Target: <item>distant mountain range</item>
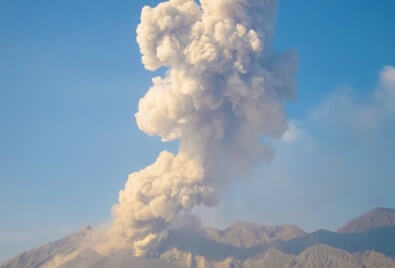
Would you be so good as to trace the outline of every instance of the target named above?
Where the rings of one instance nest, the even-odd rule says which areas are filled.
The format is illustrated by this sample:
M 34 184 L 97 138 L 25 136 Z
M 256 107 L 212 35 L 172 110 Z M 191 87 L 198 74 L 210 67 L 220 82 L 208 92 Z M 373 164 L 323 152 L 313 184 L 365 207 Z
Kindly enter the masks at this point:
M 267 268 L 288 268 L 309 267 L 346 268 L 350 267 L 371 268 L 395 268 L 395 209 L 378 208 L 352 220 L 336 232 L 321 230 L 311 233 L 306 233 L 298 227 L 292 225 L 278 226 L 262 226 L 246 222 L 238 222 L 223 231 L 211 228 L 203 229 L 182 228 L 170 231 L 168 238 L 159 245 L 159 257 L 153 258 L 133 257 L 128 250 L 114 253 L 109 256 L 104 256 L 91 249 L 79 250 L 79 246 L 93 230 L 89 227 L 67 237 L 44 246 L 23 253 L 0 265 L 0 268 L 34 268 L 38 267 L 49 268 L 103 268 L 130 267 L 137 268 L 160 267 L 180 267 L 235 268 L 239 267 L 254 268 L 262 267 Z

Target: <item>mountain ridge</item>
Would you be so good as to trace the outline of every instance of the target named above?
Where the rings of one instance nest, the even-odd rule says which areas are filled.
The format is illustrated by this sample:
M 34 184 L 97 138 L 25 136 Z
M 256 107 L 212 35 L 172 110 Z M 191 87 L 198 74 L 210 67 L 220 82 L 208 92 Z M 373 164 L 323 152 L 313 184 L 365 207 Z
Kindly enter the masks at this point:
M 142 257 L 134 257 L 130 251 L 126 250 L 115 252 L 107 256 L 101 254 L 92 249 L 86 248 L 82 250 L 78 248 L 95 230 L 88 226 L 78 232 L 59 240 L 23 253 L 1 264 L 0 268 L 73 268 L 130 267 L 139 268 L 162 267 L 166 268 L 175 267 L 205 267 L 209 268 L 268 267 L 278 268 L 282 267 L 293 268 L 301 267 L 354 268 L 367 268 L 372 267 L 395 268 L 395 226 L 389 225 L 390 221 L 382 221 L 382 215 L 393 210 L 378 208 L 349 221 L 353 223 L 360 221 L 366 222 L 366 215 L 371 218 L 381 220 L 372 220 L 375 224 L 364 226 L 365 230 L 351 229 L 347 232 L 333 232 L 324 230 L 308 233 L 293 225 L 267 226 L 241 221 L 236 222 L 223 230 L 208 228 L 188 227 L 170 230 L 167 238 L 160 243 L 158 250 L 158 257 L 154 258 Z

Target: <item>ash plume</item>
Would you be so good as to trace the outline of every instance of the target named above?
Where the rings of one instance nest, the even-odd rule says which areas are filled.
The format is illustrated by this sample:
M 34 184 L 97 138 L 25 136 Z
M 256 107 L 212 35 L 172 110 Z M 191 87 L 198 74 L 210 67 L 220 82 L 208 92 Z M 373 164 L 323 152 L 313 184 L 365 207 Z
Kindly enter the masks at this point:
M 179 140 L 179 151 L 176 155 L 164 150 L 153 164 L 137 172 L 130 174 L 124 188 L 119 194 L 119 201 L 113 208 L 113 221 L 109 235 L 111 248 L 131 248 L 134 255 L 154 255 L 158 243 L 166 237 L 168 228 L 180 213 L 189 211 L 197 205 L 214 206 L 218 201 L 217 188 L 231 179 L 246 176 L 251 167 L 262 159 L 270 160 L 272 151 L 260 141 L 260 137 L 280 138 L 287 128 L 287 122 L 283 107 L 284 101 L 295 97 L 295 88 L 292 76 L 296 72 L 297 64 L 295 57 L 288 53 L 277 53 L 272 46 L 277 4 L 276 0 L 201 0 L 200 4 L 192 0 L 171 0 L 152 7 L 144 6 L 141 16 L 141 22 L 137 29 L 137 39 L 145 68 L 152 71 L 162 67 L 168 68 L 164 77 L 153 77 L 153 85 L 140 101 L 136 118 L 139 129 L 151 136 L 158 135 L 164 141 Z

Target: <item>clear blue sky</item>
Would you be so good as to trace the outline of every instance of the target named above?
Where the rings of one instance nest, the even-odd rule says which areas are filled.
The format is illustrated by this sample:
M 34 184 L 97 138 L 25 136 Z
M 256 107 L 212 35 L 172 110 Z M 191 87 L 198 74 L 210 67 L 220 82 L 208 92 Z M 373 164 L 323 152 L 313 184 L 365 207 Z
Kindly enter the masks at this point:
M 148 137 L 137 129 L 134 119 L 138 100 L 150 86 L 154 74 L 144 70 L 135 39 L 140 10 L 143 5 L 153 5 L 160 1 L 52 1 L 3 0 L 0 6 L 0 260 L 21 251 L 62 236 L 87 224 L 98 224 L 110 219 L 110 210 L 129 173 L 150 164 L 162 149 L 175 150 L 175 144 L 162 144 L 157 137 Z M 311 0 L 305 1 L 281 0 L 279 10 L 276 37 L 276 47 L 281 50 L 293 49 L 299 54 L 300 68 L 298 75 L 298 99 L 287 105 L 288 114 L 296 126 L 298 139 L 292 143 L 272 144 L 277 150 L 276 159 L 267 167 L 257 167 L 248 185 L 231 185 L 232 198 L 210 212 L 211 218 L 207 223 L 222 226 L 239 218 L 267 224 L 296 223 L 310 232 L 318 228 L 336 229 L 347 219 L 376 206 L 395 207 L 395 168 L 393 164 L 395 114 L 381 115 L 380 123 L 373 132 L 362 137 L 342 116 L 342 111 L 356 116 L 370 102 L 379 79 L 379 73 L 385 65 L 395 66 L 395 18 L 393 14 L 395 2 L 391 0 L 374 1 L 364 0 Z

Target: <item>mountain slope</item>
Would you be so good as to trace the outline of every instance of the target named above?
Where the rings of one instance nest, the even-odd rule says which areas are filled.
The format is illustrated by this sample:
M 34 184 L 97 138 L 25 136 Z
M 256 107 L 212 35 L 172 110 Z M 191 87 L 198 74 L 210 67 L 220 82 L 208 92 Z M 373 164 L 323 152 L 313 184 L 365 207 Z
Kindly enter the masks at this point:
M 155 267 L 172 268 L 176 268 L 177 266 L 169 264 L 166 260 L 160 259 L 149 259 L 133 257 L 129 251 L 117 252 L 109 256 L 104 256 L 91 249 L 80 250 L 80 247 L 93 231 L 90 227 L 86 227 L 80 231 L 59 240 L 29 251 L 27 251 L 19 255 L 0 265 L 0 268 L 86 268 L 105 268 L 112 267 L 116 268 L 121 267 L 129 267 L 132 263 L 134 268 L 150 268 Z
M 321 244 L 307 249 L 294 259 L 295 263 L 294 263 L 293 267 L 297 268 L 306 267 L 316 267 L 339 268 L 357 268 L 361 267 L 358 262 L 357 258 L 343 250 L 337 249 Z
M 316 268 L 318 267 L 323 268 L 395 268 L 395 260 L 378 253 L 370 251 L 359 254 L 351 254 L 343 250 L 320 244 L 308 248 L 298 255 L 286 254 L 274 249 L 270 249 L 263 253 L 258 254 L 245 260 L 232 257 L 228 257 L 222 260 L 211 260 L 205 256 L 195 255 L 189 252 L 185 252 L 175 249 L 168 251 L 161 255 L 161 258 L 168 260 L 171 264 L 176 264 L 182 267 L 226 268 Z
M 350 221 L 338 230 L 339 233 L 358 233 L 370 230 L 376 228 L 384 227 L 389 226 L 395 226 L 395 210 L 387 208 L 377 208 L 356 218 Z
M 277 241 L 284 241 L 299 237 L 306 235 L 304 231 L 297 227 L 292 225 L 276 226 L 263 226 L 246 222 L 241 221 L 232 225 L 228 228 L 224 230 L 219 230 L 211 228 L 206 229 L 206 233 L 207 237 L 220 243 L 231 245 L 235 246 L 239 248 L 248 248 L 256 246 L 269 244 L 270 242 Z
M 267 267 L 274 268 L 280 268 L 289 267 L 293 262 L 294 264 L 294 255 L 291 255 L 283 253 L 275 249 L 272 248 L 270 249 L 264 253 L 258 254 L 250 258 L 249 258 L 243 263 L 244 267 L 249 268 Z
M 364 252 L 360 258 L 362 260 L 361 263 L 366 267 L 384 268 L 388 267 L 395 268 L 395 260 L 391 258 L 387 257 L 382 254 L 378 253 L 374 251 L 366 251 L 368 252 Z
M 23 253 L 11 259 L 5 263 L 0 265 L 1 268 L 17 268 L 21 267 L 28 268 L 42 267 L 44 264 L 58 255 L 68 255 L 74 252 L 78 249 L 80 245 L 87 237 L 91 231 L 91 227 L 88 226 L 78 232 L 64 238 L 40 247 Z
M 395 257 L 395 227 L 384 227 L 370 230 L 370 231 L 359 233 L 343 234 L 322 230 L 309 234 L 303 237 L 294 239 L 284 242 L 277 242 L 272 246 L 286 253 L 297 254 L 312 246 L 319 244 L 324 244 L 332 247 L 341 249 L 352 253 L 357 252 L 361 252 L 369 250 L 374 250 L 390 257 Z

